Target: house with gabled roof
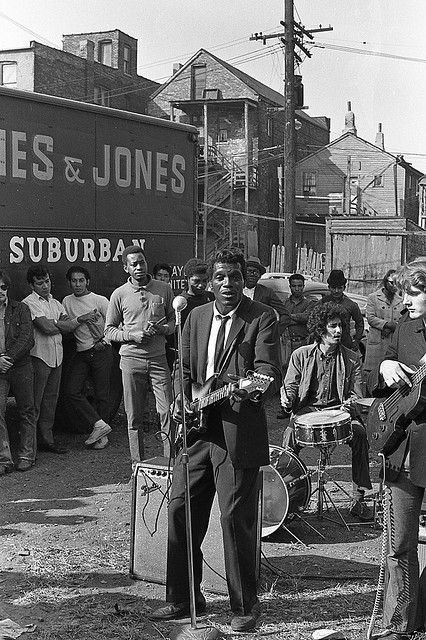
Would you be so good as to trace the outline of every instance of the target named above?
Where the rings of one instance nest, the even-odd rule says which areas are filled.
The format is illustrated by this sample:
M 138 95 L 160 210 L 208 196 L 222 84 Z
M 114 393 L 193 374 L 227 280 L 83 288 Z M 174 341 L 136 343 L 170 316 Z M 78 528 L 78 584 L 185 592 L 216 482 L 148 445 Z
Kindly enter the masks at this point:
M 419 182 L 423 175 L 401 156 L 385 151 L 383 131 L 380 123 L 374 144 L 358 136 L 354 116 L 349 103 L 345 121 L 345 129 L 340 137 L 298 161 L 296 167 L 296 223 L 298 244 L 324 253 L 326 247 L 326 218 L 356 217 L 385 218 L 401 217 L 417 224 L 419 217 Z
M 200 219 L 199 230 L 199 255 L 207 255 L 231 243 L 244 249 L 246 255 L 258 255 L 264 263 L 269 263 L 270 246 L 278 241 L 278 225 L 275 219 L 279 217 L 279 168 L 283 164 L 284 116 L 284 96 L 204 49 L 200 50 L 183 65 L 175 65 L 172 77 L 152 94 L 147 105 L 147 114 L 194 125 L 198 128 L 200 137 L 199 186 Z M 299 110 L 296 115 L 300 125 L 297 135 L 297 157 L 302 158 L 328 143 L 330 123 L 327 117 L 312 117 Z

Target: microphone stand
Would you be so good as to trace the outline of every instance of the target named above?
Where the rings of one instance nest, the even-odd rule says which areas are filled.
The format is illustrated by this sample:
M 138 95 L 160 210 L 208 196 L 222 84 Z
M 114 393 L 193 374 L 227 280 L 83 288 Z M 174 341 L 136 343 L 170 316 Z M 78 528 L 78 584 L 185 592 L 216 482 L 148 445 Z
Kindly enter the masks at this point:
M 178 640 L 190 639 L 194 640 L 198 637 L 204 640 L 214 640 L 221 637 L 219 632 L 216 628 L 207 626 L 197 627 L 196 616 L 195 584 L 194 575 L 194 565 L 192 529 L 191 508 L 191 502 L 189 482 L 189 457 L 187 445 L 187 441 L 186 418 L 184 404 L 183 360 L 182 339 L 181 312 L 185 307 L 178 304 L 175 298 L 176 323 L 178 340 L 178 361 L 179 383 L 181 398 L 182 432 L 182 463 L 184 467 L 185 497 L 185 511 L 186 541 L 188 564 L 188 570 L 190 609 L 190 617 L 191 621 L 190 626 L 183 627 L 174 638 Z

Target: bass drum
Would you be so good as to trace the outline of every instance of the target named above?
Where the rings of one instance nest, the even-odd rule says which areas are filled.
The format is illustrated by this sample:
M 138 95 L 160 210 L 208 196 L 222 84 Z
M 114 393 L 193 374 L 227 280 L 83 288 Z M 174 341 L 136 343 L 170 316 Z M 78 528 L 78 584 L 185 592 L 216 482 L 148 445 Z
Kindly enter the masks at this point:
M 291 450 L 276 446 L 269 446 L 271 464 L 261 467 L 263 476 L 262 538 L 270 535 L 276 531 L 284 522 L 292 519 L 296 513 L 302 511 L 308 506 L 311 495 L 311 483 L 308 471 L 305 465 Z

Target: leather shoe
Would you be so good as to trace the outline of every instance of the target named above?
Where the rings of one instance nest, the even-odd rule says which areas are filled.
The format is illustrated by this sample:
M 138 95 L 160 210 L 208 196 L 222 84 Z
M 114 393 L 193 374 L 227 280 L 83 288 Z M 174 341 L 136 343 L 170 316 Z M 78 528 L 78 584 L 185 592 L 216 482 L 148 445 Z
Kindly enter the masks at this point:
M 25 459 L 20 459 L 17 463 L 15 468 L 19 471 L 23 472 L 27 471 L 34 465 L 34 461 L 29 460 Z
M 254 629 L 256 626 L 257 621 L 261 614 L 261 609 L 260 604 L 255 604 L 250 613 L 246 615 L 233 617 L 231 623 L 231 627 L 233 631 L 242 632 L 248 631 Z
M 40 451 L 49 452 L 57 454 L 64 454 L 68 453 L 68 450 L 54 443 L 52 444 L 44 442 L 42 442 L 37 445 L 37 449 Z
M 188 602 L 175 604 L 169 603 L 151 612 L 148 616 L 149 619 L 154 621 L 171 620 L 190 617 L 190 606 Z M 201 615 L 205 613 L 206 609 L 206 603 L 196 603 L 196 614 Z

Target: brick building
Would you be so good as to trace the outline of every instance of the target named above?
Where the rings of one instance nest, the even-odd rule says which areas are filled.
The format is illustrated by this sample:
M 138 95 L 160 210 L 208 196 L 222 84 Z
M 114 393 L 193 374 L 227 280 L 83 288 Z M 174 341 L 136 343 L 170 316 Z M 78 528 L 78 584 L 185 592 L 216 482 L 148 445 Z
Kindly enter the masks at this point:
M 301 246 L 306 245 L 319 252 L 325 252 L 325 217 L 357 216 L 382 218 L 391 217 L 403 217 L 417 224 L 419 217 L 419 201 L 418 194 L 419 182 L 423 174 L 406 162 L 402 156 L 396 156 L 386 151 L 384 145 L 384 136 L 380 123 L 374 144 L 359 137 L 355 125 L 355 117 L 349 105 L 342 136 L 299 161 L 296 166 L 296 216 L 299 242 Z
M 0 51 L 0 86 L 3 86 L 105 105 L 116 108 L 145 114 L 146 101 L 148 97 L 159 85 L 155 82 L 137 74 L 137 40 L 116 29 L 103 32 L 63 35 L 63 50 L 56 49 L 32 40 L 29 48 Z
M 153 93 L 147 105 L 147 114 L 195 125 L 200 133 L 199 193 L 200 208 L 199 243 L 200 255 L 209 254 L 232 242 L 242 247 L 248 255 L 258 255 L 268 265 L 271 244 L 278 241 L 278 224 L 255 216 L 278 217 L 279 210 L 278 170 L 282 163 L 284 128 L 284 96 L 205 50 L 201 49 L 183 65 L 174 65 L 174 75 Z M 296 115 L 302 126 L 297 132 L 297 154 L 300 159 L 329 142 L 329 120 L 325 117 L 311 117 L 299 110 Z M 223 209 L 247 213 L 252 215 L 231 214 Z M 202 237 L 208 239 L 203 247 Z

